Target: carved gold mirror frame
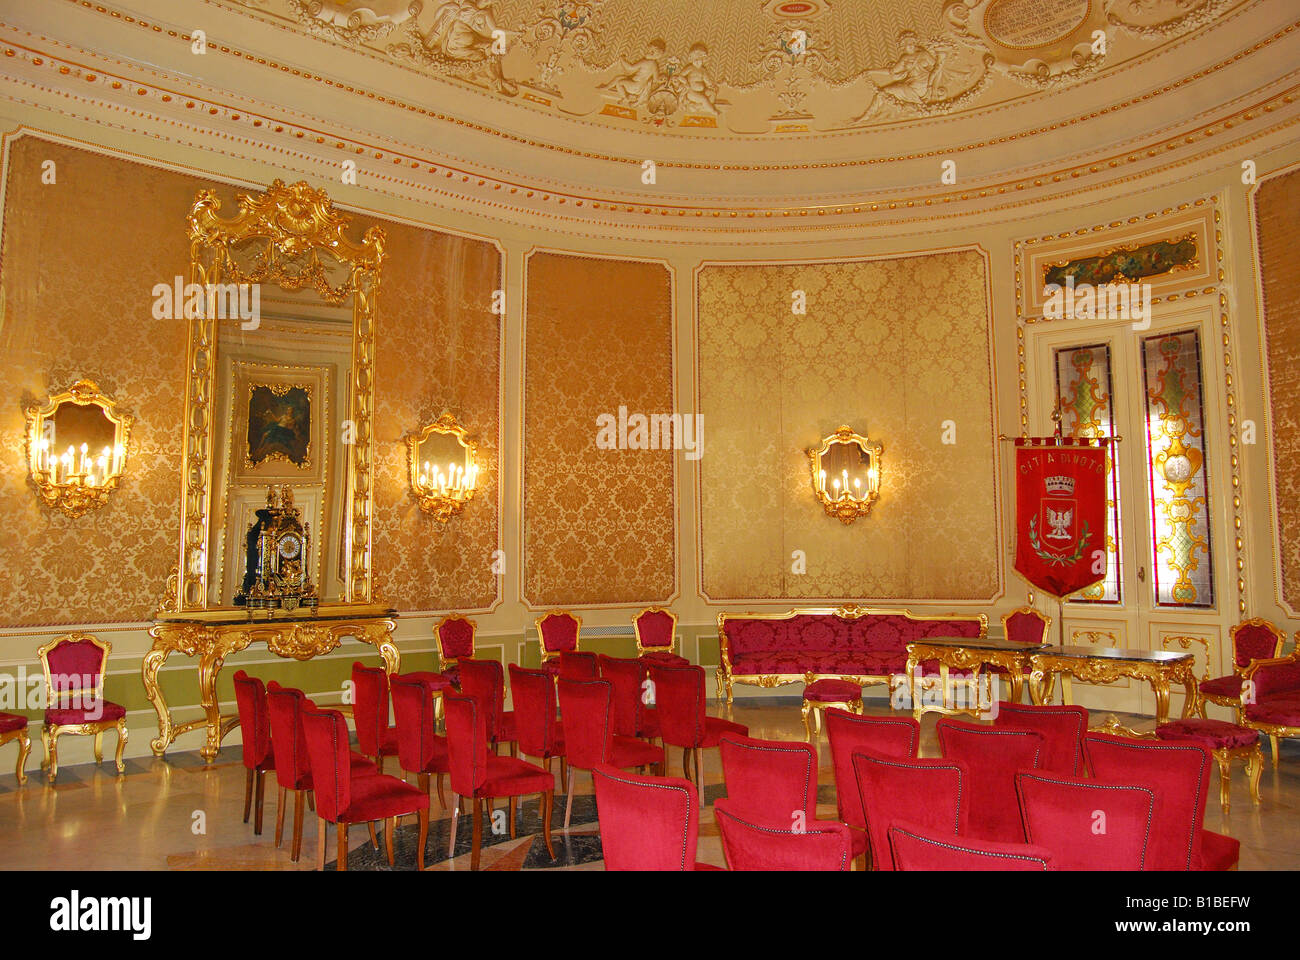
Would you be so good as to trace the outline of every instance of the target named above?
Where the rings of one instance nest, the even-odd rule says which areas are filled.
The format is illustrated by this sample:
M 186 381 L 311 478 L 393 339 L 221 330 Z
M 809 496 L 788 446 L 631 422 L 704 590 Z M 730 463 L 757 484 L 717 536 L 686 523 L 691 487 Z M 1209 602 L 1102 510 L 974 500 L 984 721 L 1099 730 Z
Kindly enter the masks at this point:
M 883 444 L 856 433 L 849 426 L 845 425 L 821 441 L 820 446 L 806 450 L 809 461 L 813 491 L 828 517 L 836 518 L 847 526 L 860 516 L 868 516 L 873 505 L 879 497 Z M 828 453 L 834 446 L 851 446 L 857 448 L 860 457 L 865 461 L 864 474 L 850 477 L 845 470 L 844 482 L 832 474 L 829 486 L 825 460 Z M 866 481 L 865 487 L 860 484 L 862 480 Z
M 96 382 L 81 378 L 65 391 L 52 395 L 44 406 L 34 403 L 25 405 L 26 429 L 26 452 L 29 476 L 44 504 L 75 519 L 103 505 L 125 472 L 132 417 L 119 412 L 114 400 L 100 391 Z M 55 436 L 54 428 L 60 409 L 66 405 L 97 408 L 113 433 L 112 441 L 104 445 L 102 453 L 82 442 L 79 451 L 70 446 L 66 454 L 59 455 L 60 438 Z
M 346 445 L 343 557 L 345 604 L 372 604 L 372 555 L 374 360 L 379 288 L 386 236 L 379 226 L 370 226 L 359 244 L 346 236 L 352 220 L 336 211 L 327 193 L 300 182 L 287 186 L 277 178 L 263 194 L 240 194 L 236 216 L 226 220 L 219 215 L 221 204 L 212 190 L 201 190 L 188 217 L 191 252 L 190 282 L 205 289 L 212 284 L 272 284 L 289 291 L 310 289 L 333 306 L 353 301 L 351 372 L 347 393 L 352 442 Z M 169 583 L 161 614 L 184 615 L 208 609 L 208 581 L 213 475 L 213 405 L 217 384 L 217 341 L 216 296 L 209 296 L 206 315 L 187 317 L 188 336 L 180 518 L 179 566 Z M 347 279 L 332 283 L 326 263 L 346 267 Z
M 412 493 L 423 512 L 444 523 L 459 513 L 475 494 L 477 477 L 480 467 L 477 460 L 477 445 L 451 413 L 447 412 L 414 434 L 407 437 L 410 482 Z M 420 448 L 435 433 L 453 438 L 462 450 L 460 472 L 457 476 L 440 477 L 447 482 L 440 483 L 439 463 L 430 471 Z

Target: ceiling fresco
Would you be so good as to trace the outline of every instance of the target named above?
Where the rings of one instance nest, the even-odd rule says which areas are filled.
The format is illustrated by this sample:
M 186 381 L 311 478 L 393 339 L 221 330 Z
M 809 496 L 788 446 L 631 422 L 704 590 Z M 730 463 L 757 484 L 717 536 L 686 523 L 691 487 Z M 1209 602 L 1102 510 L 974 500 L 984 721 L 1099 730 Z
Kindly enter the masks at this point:
M 1242 0 L 869 0 L 625 0 L 210 0 L 214 3 L 319 39 L 326 57 L 331 45 L 341 45 L 450 83 L 470 86 L 498 99 L 617 127 L 701 136 L 782 134 L 851 130 L 999 104 L 1042 90 L 1058 88 L 1137 60 L 1239 5 Z

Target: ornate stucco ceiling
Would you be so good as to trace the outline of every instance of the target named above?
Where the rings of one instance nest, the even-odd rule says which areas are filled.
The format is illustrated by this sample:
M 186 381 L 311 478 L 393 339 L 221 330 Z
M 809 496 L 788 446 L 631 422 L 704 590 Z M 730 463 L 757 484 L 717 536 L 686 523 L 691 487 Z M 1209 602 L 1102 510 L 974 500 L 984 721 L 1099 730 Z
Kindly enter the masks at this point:
M 553 115 L 581 117 L 615 129 L 636 128 L 698 137 L 745 136 L 853 130 L 989 106 L 1065 86 L 1145 57 L 1165 43 L 1211 22 L 1241 0 L 706 0 L 286 0 L 212 0 L 260 19 L 320 39 L 324 59 L 330 44 L 345 47 Z

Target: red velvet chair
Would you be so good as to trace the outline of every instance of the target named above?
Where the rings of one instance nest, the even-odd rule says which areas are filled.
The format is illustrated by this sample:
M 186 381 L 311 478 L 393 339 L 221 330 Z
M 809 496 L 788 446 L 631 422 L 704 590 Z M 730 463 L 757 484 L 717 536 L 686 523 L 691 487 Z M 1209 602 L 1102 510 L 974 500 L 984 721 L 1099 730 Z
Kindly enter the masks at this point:
M 438 647 L 441 673 L 451 684 L 453 688 L 459 689 L 459 660 L 467 658 L 473 658 L 475 653 L 476 621 L 454 613 L 445 616 L 434 626 L 433 630 Z
M 242 760 L 246 773 L 243 822 L 248 823 L 255 794 L 254 834 L 260 835 L 262 831 L 266 771 L 274 770 L 275 762 L 272 747 L 266 689 L 261 679 L 247 675 L 244 670 L 238 670 L 233 678 L 242 738 Z
M 1202 680 L 1199 684 L 1201 716 L 1205 718 L 1205 702 L 1231 708 L 1236 714 L 1236 722 L 1241 723 L 1243 679 L 1247 671 L 1255 661 L 1279 658 L 1287 636 L 1268 620 L 1261 618 L 1249 618 L 1231 628 L 1229 637 L 1233 655 L 1233 673 L 1227 676 Z
M 605 870 L 683 871 L 717 869 L 708 865 L 696 863 L 699 813 L 699 801 L 695 786 L 685 779 L 644 776 L 627 773 L 607 765 L 599 765 L 592 771 Z
M 1039 768 L 1044 742 L 1043 736 L 1033 730 L 1009 727 L 991 727 L 944 718 L 937 721 L 936 730 L 943 756 L 965 762 L 971 770 L 970 793 L 970 835 L 978 839 L 1007 843 L 1023 842 L 1024 837 L 1015 788 L 1015 776 L 1018 771 Z
M 722 733 L 730 733 L 747 736 L 748 728 L 744 725 L 706 715 L 705 680 L 704 668 L 697 666 L 672 666 L 651 662 L 649 666 L 654 689 L 661 737 L 666 749 L 670 745 L 683 749 L 683 771 L 689 780 L 692 755 L 694 759 L 695 781 L 702 797 L 704 793 L 701 751 L 718 745 Z
M 576 770 L 593 771 L 597 766 L 605 765 L 618 769 L 637 768 L 640 773 L 653 764 L 661 777 L 664 773 L 665 755 L 662 749 L 634 738 L 616 735 L 613 730 L 612 703 L 613 691 L 612 684 L 606 680 L 576 681 L 561 678 L 557 683 L 560 710 L 564 720 L 566 757 L 568 762 L 564 827 L 570 826 Z
M 461 685 L 460 692 L 464 695 L 480 699 L 488 712 L 486 718 L 489 740 L 494 752 L 498 752 L 502 743 L 507 744 L 511 757 L 516 755 L 516 730 L 514 712 L 504 710 L 505 681 L 503 667 L 498 661 L 469 658 L 464 658 L 459 663 Z
M 1038 769 L 1068 776 L 1082 776 L 1084 772 L 1083 753 L 1083 738 L 1088 729 L 1089 713 L 1084 707 L 1069 705 L 1033 705 L 1002 702 L 998 706 L 998 712 L 994 722 L 995 727 L 1034 730 L 1043 736 L 1044 741 Z
M 558 677 L 578 681 L 600 679 L 599 663 L 596 654 L 573 651 L 563 651 L 558 656 Z
M 1289 656 L 1255 661 L 1244 672 L 1242 681 L 1250 684 L 1247 696 L 1243 697 L 1241 725 L 1269 736 L 1274 767 L 1279 763 L 1279 738 L 1300 737 L 1300 644 Z
M 657 709 L 647 706 L 651 686 L 648 677 L 648 668 L 643 660 L 610 657 L 602 654 L 598 656 L 601 678 L 609 681 L 613 686 L 613 719 L 615 733 L 624 736 L 633 736 L 651 740 L 660 737 Z
M 868 847 L 863 807 L 852 759 L 854 751 L 865 750 L 877 756 L 900 758 L 916 758 L 920 736 L 920 723 L 912 717 L 862 715 L 836 708 L 825 710 L 826 731 L 831 750 L 837 797 L 838 819 L 851 826 L 855 860 L 861 857 L 861 869 L 867 869 L 866 853 Z
M 906 821 L 898 821 L 889 829 L 889 840 L 896 869 L 904 871 L 1042 871 L 1055 869 L 1053 853 L 1042 846 L 982 841 L 966 837 L 955 837 L 944 831 L 918 826 Z
M 445 809 L 446 802 L 443 790 L 443 776 L 451 771 L 447 739 L 436 734 L 437 707 L 441 700 L 442 690 L 431 678 L 417 674 L 391 676 L 390 686 L 396 723 L 397 753 L 401 770 L 417 775 L 419 786 L 428 795 L 430 791 L 430 776 L 435 775 L 440 805 Z
M 500 757 L 488 751 L 488 711 L 478 699 L 465 695 L 446 695 L 445 700 L 445 715 L 451 763 L 450 781 L 453 792 L 453 813 L 448 856 L 453 857 L 462 798 L 473 801 L 473 822 L 471 871 L 479 868 L 482 837 L 482 801 L 539 794 L 544 841 L 551 860 L 555 858 L 551 837 L 554 784 L 554 776 L 542 768 L 514 757 Z M 510 816 L 510 836 L 515 836 L 517 818 Z
M 1046 642 L 1052 621 L 1051 617 L 1030 606 L 1025 606 L 1014 609 L 1001 617 L 1005 636 L 1008 641 L 1028 645 L 1040 645 Z M 1018 675 L 1000 666 L 994 665 L 987 667 L 986 673 L 1006 676 L 1010 687 L 1010 701 L 1019 702 L 1022 697 L 1025 676 L 1032 671 L 1027 664 Z
M 890 849 L 888 829 L 895 821 L 906 820 L 953 837 L 966 834 L 970 813 L 969 795 L 972 774 L 966 764 L 957 760 L 941 758 L 894 758 L 859 750 L 851 755 L 855 777 L 862 802 L 872 869 L 891 870 L 896 868 Z
M 389 679 L 384 669 L 368 667 L 359 662 L 353 662 L 351 675 L 354 697 L 353 717 L 359 750 L 364 755 L 374 760 L 379 772 L 383 773 L 385 757 L 394 756 L 398 750 L 397 730 L 389 724 L 390 709 L 389 702 Z
M 1016 786 L 1026 842 L 1051 849 L 1057 870 L 1144 870 L 1156 798 L 1154 792 L 1147 787 L 1024 771 L 1016 775 Z
M 560 782 L 564 783 L 566 776 L 566 749 L 563 728 L 557 717 L 556 679 L 546 671 L 526 669 L 511 663 L 509 671 L 519 755 L 543 760 L 546 770 L 551 772 L 553 759 L 558 757 L 560 761 Z
M 719 749 L 729 807 L 734 816 L 763 825 L 786 828 L 801 822 L 808 826 L 816 820 L 818 762 L 816 749 L 807 743 L 764 740 L 731 734 L 720 736 Z
M 353 777 L 348 729 L 342 714 L 335 710 L 307 711 L 303 716 L 312 771 L 312 778 L 319 824 L 317 868 L 323 871 L 328 823 L 336 824 L 338 852 L 337 870 L 346 871 L 348 852 L 348 827 L 352 823 L 384 821 L 386 857 L 390 866 L 394 864 L 393 835 L 398 817 L 416 813 L 419 823 L 417 869 L 423 871 L 429 819 L 429 797 L 426 792 L 398 778 L 381 774 Z
M 675 653 L 676 637 L 675 632 L 677 617 L 671 612 L 658 607 L 651 606 L 634 616 L 633 622 L 639 659 L 670 665 L 683 666 L 689 665 L 689 660 Z
M 1156 798 L 1146 858 L 1146 870 L 1225 870 L 1233 868 L 1238 861 L 1240 844 L 1238 840 L 1203 829 L 1203 819 L 1209 785 L 1212 759 L 1209 751 L 1199 744 L 1183 741 L 1146 740 L 1100 734 L 1089 734 L 1085 739 L 1085 749 L 1091 774 L 1097 781 L 1144 786 L 1152 790 Z
M 28 731 L 29 718 L 19 715 L 0 711 L 0 746 L 16 740 L 19 744 L 15 772 L 16 778 L 19 785 L 25 784 L 27 779 L 25 771 L 25 764 L 30 751 L 30 739 Z
M 849 871 L 852 859 L 850 831 L 848 826 L 837 821 L 811 821 L 804 825 L 787 824 L 779 827 L 768 823 L 756 822 L 740 813 L 729 799 L 720 799 L 714 802 L 715 817 L 728 867 L 734 871 L 759 871 L 780 870 L 803 871 Z
M 105 668 L 111 652 L 111 644 L 88 634 L 74 633 L 59 637 L 38 648 L 44 674 L 47 707 L 44 713 L 42 736 L 45 755 L 42 766 L 52 784 L 56 779 L 58 770 L 57 741 L 64 734 L 93 736 L 96 763 L 102 763 L 102 739 L 105 730 L 116 729 L 118 737 L 115 764 L 119 774 L 124 773 L 123 751 L 128 739 L 125 708 L 104 698 L 103 693 Z
M 535 620 L 535 625 L 538 633 L 541 657 L 541 668 L 557 676 L 559 672 L 559 655 L 564 651 L 578 652 L 581 617 L 564 610 L 553 610 Z
M 300 859 L 305 800 L 310 800 L 313 788 L 310 759 L 303 716 L 306 711 L 316 712 L 316 705 L 300 690 L 282 687 L 272 680 L 265 690 L 275 772 L 279 789 L 275 843 L 278 848 L 282 840 L 287 792 L 294 793 L 294 817 L 291 856 L 292 863 Z M 356 778 L 379 773 L 373 762 L 354 751 L 350 756 L 351 777 Z

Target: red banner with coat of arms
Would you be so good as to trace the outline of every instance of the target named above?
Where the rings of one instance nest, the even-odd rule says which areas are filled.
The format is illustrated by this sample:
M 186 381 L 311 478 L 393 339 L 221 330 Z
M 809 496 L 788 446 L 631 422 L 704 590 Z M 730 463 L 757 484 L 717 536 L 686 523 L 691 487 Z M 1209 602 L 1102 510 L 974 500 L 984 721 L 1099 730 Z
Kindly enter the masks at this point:
M 1106 572 L 1106 449 L 1087 440 L 1030 438 L 1016 440 L 1016 475 L 1017 529 L 1015 570 L 1034 586 L 1054 596 L 1062 598 L 1103 580 Z

